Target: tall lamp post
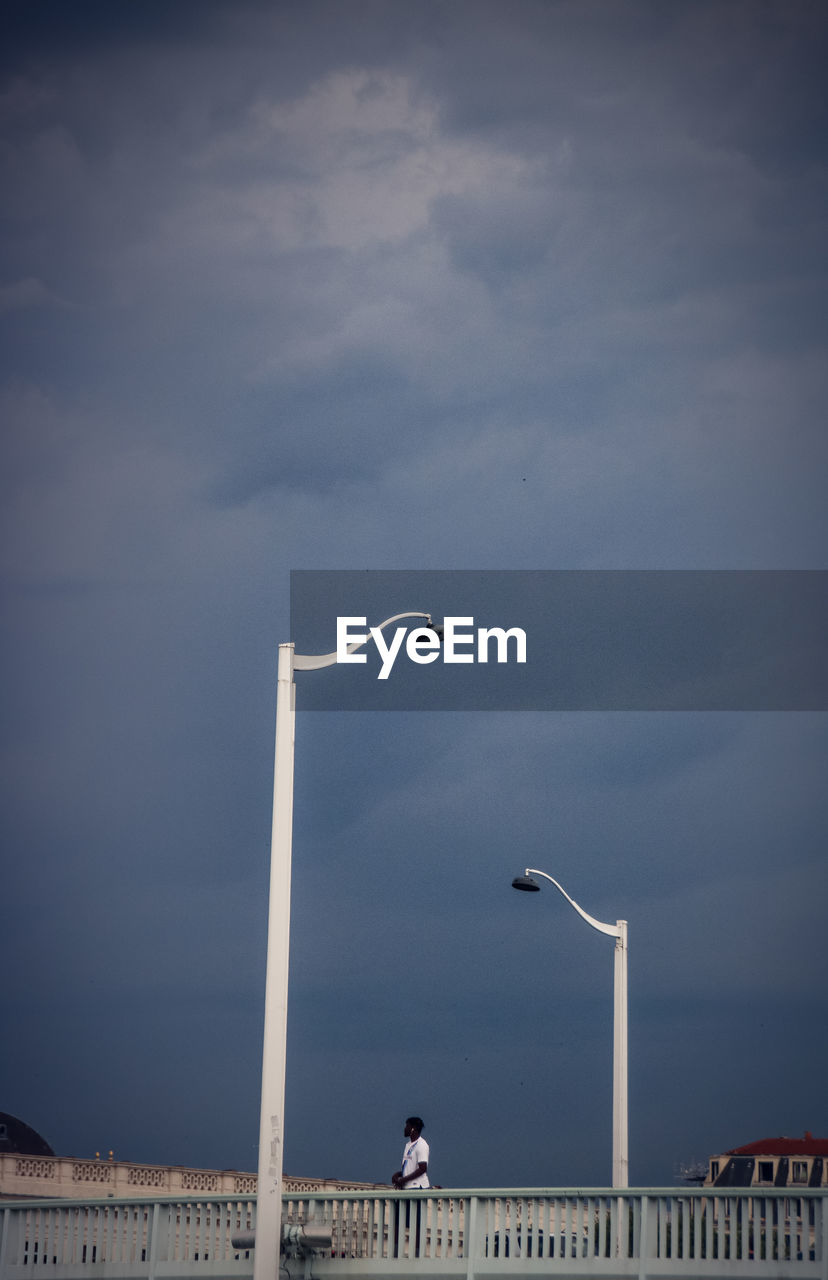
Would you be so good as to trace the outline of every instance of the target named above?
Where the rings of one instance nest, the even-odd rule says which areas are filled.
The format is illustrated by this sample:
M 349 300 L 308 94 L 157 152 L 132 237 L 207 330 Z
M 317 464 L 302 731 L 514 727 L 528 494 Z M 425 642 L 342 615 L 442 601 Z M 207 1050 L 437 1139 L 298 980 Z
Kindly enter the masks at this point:
M 513 889 L 537 893 L 541 887 L 533 877 L 541 876 L 550 881 L 581 917 L 593 928 L 616 939 L 614 957 L 614 1025 L 613 1048 L 613 1131 L 612 1188 L 626 1188 L 628 1184 L 628 1063 L 627 975 L 628 965 L 627 921 L 621 919 L 613 925 L 598 921 L 581 908 L 554 878 L 543 871 L 527 868 L 523 874 L 512 881 Z
M 337 663 L 337 652 L 321 655 L 296 655 L 293 642 L 279 645 L 268 926 L 258 1169 L 257 1209 L 254 1260 L 254 1280 L 273 1280 L 278 1275 L 281 1235 L 287 1020 L 295 726 L 295 671 L 320 669 Z M 379 630 L 403 618 L 422 618 L 431 623 L 430 614 L 410 612 L 399 614 L 380 624 Z M 367 642 L 367 637 L 348 646 L 349 654 Z

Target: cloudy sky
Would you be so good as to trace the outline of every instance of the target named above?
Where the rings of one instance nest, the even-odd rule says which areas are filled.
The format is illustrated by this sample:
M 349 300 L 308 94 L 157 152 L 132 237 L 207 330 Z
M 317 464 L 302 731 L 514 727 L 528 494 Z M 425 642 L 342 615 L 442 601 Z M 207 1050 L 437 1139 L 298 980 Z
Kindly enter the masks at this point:
M 61 1154 L 256 1169 L 276 652 L 288 636 L 291 569 L 825 569 L 826 7 L 801 0 L 383 0 L 185 0 L 124 4 L 22 0 L 5 4 L 1 48 L 2 743 L 3 891 L 0 1107 L 34 1126 Z M 526 864 L 547 869 L 596 917 L 630 920 L 630 1181 L 667 1185 L 680 1165 L 767 1135 L 826 1135 L 826 714 L 746 711 L 732 712 L 309 712 L 298 717 L 285 1167 L 295 1174 L 384 1181 L 399 1163 L 404 1115 L 424 1115 L 435 1181 L 446 1186 L 606 1185 L 610 1179 L 612 947 L 553 894 L 516 895 L 508 884 Z M 431 601 L 397 600 L 388 611 L 431 608 Z

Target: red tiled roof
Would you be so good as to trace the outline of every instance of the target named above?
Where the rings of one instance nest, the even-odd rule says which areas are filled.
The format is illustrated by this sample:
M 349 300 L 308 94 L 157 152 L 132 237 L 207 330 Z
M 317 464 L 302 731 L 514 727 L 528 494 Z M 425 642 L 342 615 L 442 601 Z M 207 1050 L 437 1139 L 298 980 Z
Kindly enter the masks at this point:
M 727 1155 L 806 1156 L 828 1156 L 828 1139 L 815 1138 L 808 1132 L 803 1138 L 778 1137 L 762 1139 L 728 1151 Z

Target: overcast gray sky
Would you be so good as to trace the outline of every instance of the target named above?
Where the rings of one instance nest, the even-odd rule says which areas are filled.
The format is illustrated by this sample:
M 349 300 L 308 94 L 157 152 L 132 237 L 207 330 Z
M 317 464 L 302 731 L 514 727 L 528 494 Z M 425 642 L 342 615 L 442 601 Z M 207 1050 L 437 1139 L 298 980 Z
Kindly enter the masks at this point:
M 288 637 L 290 569 L 826 569 L 825 290 L 828 15 L 822 3 L 553 0 L 131 3 L 6 3 L 0 44 L 3 583 L 3 894 L 0 1107 L 34 1126 L 60 1153 L 256 1169 L 276 646 Z M 630 923 L 631 1182 L 670 1184 L 677 1165 L 770 1134 L 828 1133 L 826 1091 L 826 719 L 824 713 L 541 712 L 311 713 L 298 717 L 286 1166 L 291 1173 L 384 1181 L 398 1164 L 404 1115 L 422 1113 L 440 1185 L 606 1185 L 610 1177 L 612 943 L 590 931 L 552 890 L 531 899 L 508 888 L 525 864 L 546 868 L 596 917 Z

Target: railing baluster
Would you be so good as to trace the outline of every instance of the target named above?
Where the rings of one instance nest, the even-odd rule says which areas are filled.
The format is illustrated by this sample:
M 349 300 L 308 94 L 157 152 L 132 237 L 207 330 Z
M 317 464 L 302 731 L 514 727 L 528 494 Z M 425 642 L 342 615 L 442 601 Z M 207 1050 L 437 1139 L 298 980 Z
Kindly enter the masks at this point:
M 49 1259 L 53 1266 L 61 1260 L 61 1230 L 63 1211 L 61 1208 L 56 1206 L 52 1211 L 51 1237 L 50 1242 Z
M 376 1256 L 384 1258 L 390 1258 L 393 1250 L 393 1205 L 391 1201 L 384 1197 L 380 1203 L 380 1218 L 379 1229 L 381 1233 L 381 1252 Z
M 59 1213 L 58 1229 L 57 1258 L 58 1263 L 71 1263 L 71 1235 L 70 1210 L 62 1208 Z
M 44 1238 L 44 1247 L 41 1252 L 41 1261 L 45 1264 L 51 1262 L 52 1250 L 52 1239 L 54 1227 L 54 1210 L 50 1207 L 44 1214 L 45 1225 Z
M 470 1196 L 467 1205 L 464 1224 L 464 1248 L 467 1277 L 473 1277 L 475 1260 L 483 1256 L 484 1248 L 480 1236 L 480 1225 L 479 1221 L 480 1209 L 478 1196 Z M 488 1218 L 486 1218 L 486 1226 L 488 1229 Z M 488 1240 L 488 1234 L 484 1237 Z
M 693 1232 L 692 1249 L 692 1253 L 688 1256 L 698 1261 L 701 1257 L 702 1239 L 703 1209 L 704 1201 L 695 1197 L 692 1203 Z

